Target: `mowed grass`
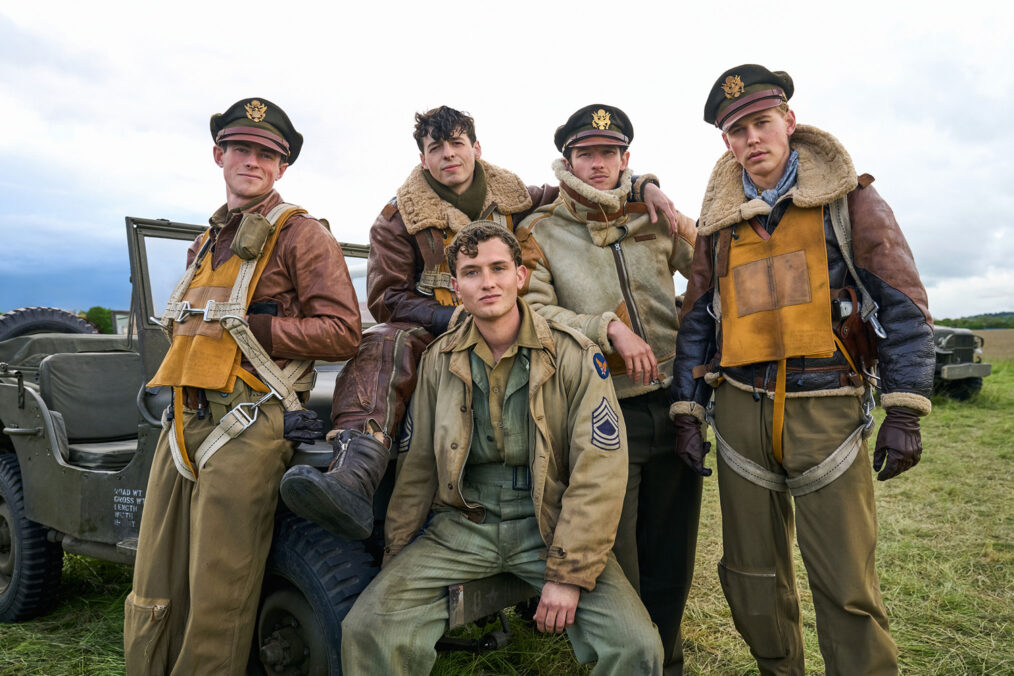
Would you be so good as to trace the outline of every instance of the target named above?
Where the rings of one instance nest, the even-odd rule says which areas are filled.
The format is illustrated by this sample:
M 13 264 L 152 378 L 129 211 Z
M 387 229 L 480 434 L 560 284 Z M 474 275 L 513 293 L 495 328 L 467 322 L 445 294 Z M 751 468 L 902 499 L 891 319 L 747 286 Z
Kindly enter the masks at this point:
M 912 471 L 876 487 L 880 532 L 877 566 L 904 674 L 1014 674 L 1014 370 L 1014 330 L 986 331 L 986 360 L 993 362 L 993 375 L 986 379 L 982 394 L 967 403 L 935 398 L 933 414 L 923 422 L 923 461 Z M 0 674 L 122 674 L 121 622 L 123 600 L 129 589 L 129 568 L 68 555 L 60 604 L 49 617 L 18 625 L 0 625 Z M 716 565 L 721 556 L 720 517 L 715 479 L 706 479 L 695 579 L 683 625 L 687 674 L 753 674 L 757 669 L 733 624 L 717 578 Z M 475 656 L 465 653 L 442 654 L 433 673 L 441 675 L 536 675 L 587 674 L 591 668 L 576 664 L 565 636 L 542 636 L 512 615 L 513 640 L 506 649 Z M 796 556 L 797 583 L 801 593 L 808 673 L 823 673 L 812 604 L 802 565 Z M 1000 349 L 1011 349 L 1010 357 L 999 357 Z M 480 635 L 478 628 L 461 633 Z
M 983 360 L 988 362 L 999 360 L 1014 360 L 1014 329 L 992 329 L 990 330 L 974 330 L 973 333 L 982 336 L 984 340 L 983 355 Z

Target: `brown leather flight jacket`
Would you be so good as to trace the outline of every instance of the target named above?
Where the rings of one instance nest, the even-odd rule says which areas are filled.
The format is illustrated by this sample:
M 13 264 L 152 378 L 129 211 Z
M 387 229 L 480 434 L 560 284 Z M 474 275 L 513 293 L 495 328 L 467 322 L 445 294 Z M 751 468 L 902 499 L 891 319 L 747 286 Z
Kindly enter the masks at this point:
M 270 356 L 282 367 L 290 359 L 315 359 L 335 361 L 349 358 L 355 354 L 361 339 L 361 321 L 358 302 L 342 252 L 336 240 L 321 222 L 306 214 L 293 215 L 280 234 L 275 248 L 254 291 L 250 307 L 255 311 L 248 316 L 251 331 Z M 207 255 L 214 257 L 212 265 L 216 268 L 233 255 L 230 247 L 243 213 L 267 213 L 284 200 L 275 190 L 259 201 L 241 210 L 229 211 L 224 205 L 209 219 L 213 228 L 220 228 Z M 199 236 L 188 252 L 187 265 L 191 263 L 201 242 Z M 244 359 L 244 368 L 252 368 Z
M 444 255 L 443 237 L 448 231 L 455 232 L 472 221 L 466 215 L 438 197 L 422 176 L 423 169 L 417 165 L 393 198 L 383 209 L 371 228 L 367 281 L 369 311 L 378 322 L 405 322 L 423 327 L 435 337 L 446 330 L 454 308 L 442 305 L 433 297 L 419 292 L 416 288 L 427 262 L 440 261 Z M 487 177 L 487 193 L 482 213 L 495 211 L 510 218 L 511 230 L 536 207 L 554 202 L 558 194 L 558 187 L 546 185 L 540 187 L 526 186 L 515 174 L 479 159 Z

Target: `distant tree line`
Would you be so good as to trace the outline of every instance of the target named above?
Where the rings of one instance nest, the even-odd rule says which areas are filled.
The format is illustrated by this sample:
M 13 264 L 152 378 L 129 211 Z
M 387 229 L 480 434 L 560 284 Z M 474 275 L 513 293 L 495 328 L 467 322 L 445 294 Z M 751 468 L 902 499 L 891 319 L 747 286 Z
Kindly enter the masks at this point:
M 112 320 L 112 311 L 108 308 L 97 306 L 92 306 L 83 316 L 88 322 L 92 323 L 101 334 L 111 334 L 115 333 Z
M 934 319 L 935 324 L 949 327 L 973 329 L 993 329 L 1014 328 L 1014 312 L 999 312 L 952 319 L 948 318 L 940 319 Z

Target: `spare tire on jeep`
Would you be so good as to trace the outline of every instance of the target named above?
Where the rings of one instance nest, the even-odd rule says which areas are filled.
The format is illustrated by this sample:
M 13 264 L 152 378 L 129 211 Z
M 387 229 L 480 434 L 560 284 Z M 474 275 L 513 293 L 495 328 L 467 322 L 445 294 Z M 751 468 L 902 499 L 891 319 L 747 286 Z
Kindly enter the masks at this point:
M 28 307 L 13 310 L 0 316 L 0 341 L 28 334 L 48 332 L 57 333 L 87 333 L 94 334 L 98 332 L 95 326 L 74 314 L 58 308 L 46 307 Z

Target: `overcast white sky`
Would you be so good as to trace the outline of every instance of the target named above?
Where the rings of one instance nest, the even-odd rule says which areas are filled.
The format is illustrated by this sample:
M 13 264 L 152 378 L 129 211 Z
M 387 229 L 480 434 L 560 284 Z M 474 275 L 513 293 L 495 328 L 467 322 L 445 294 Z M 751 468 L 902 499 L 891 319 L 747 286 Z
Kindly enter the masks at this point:
M 500 2 L 152 3 L 7 2 L 0 11 L 0 228 L 0 311 L 32 304 L 84 309 L 92 305 L 130 306 L 124 215 L 202 223 L 225 199 L 220 170 L 213 164 L 208 118 L 244 96 L 264 97 L 282 106 L 306 139 L 301 156 L 277 186 L 286 198 L 329 220 L 339 241 L 365 242 L 370 224 L 419 159 L 412 133 L 413 114 L 444 103 L 473 113 L 485 159 L 516 172 L 529 183 L 552 182 L 553 132 L 574 110 L 593 101 L 622 107 L 637 131 L 631 150 L 634 171 L 655 173 L 680 209 L 696 218 L 710 169 L 724 148 L 717 130 L 702 121 L 702 106 L 713 81 L 727 68 L 749 61 L 791 73 L 797 89 L 791 103 L 800 121 L 829 130 L 846 145 L 859 171 L 875 174 L 878 191 L 890 202 L 913 248 L 936 318 L 1014 309 L 1014 166 L 1014 7 L 1011 3 L 853 2 L 823 6 L 816 2 Z

